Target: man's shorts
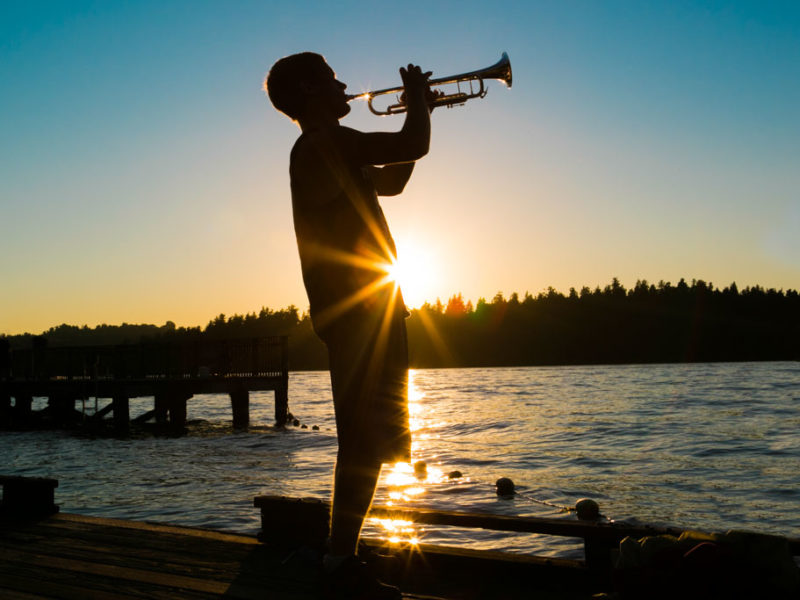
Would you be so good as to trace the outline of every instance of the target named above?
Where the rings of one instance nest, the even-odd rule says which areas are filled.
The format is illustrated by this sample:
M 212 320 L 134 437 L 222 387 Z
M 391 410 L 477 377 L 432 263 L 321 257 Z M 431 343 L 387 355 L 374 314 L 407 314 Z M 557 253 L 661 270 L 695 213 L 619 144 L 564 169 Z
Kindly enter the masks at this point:
M 408 349 L 404 309 L 385 317 L 379 314 L 361 319 L 347 319 L 325 338 L 329 354 L 331 378 L 340 454 L 345 453 L 372 458 L 383 463 L 409 462 L 411 441 L 407 400 L 408 372 Z

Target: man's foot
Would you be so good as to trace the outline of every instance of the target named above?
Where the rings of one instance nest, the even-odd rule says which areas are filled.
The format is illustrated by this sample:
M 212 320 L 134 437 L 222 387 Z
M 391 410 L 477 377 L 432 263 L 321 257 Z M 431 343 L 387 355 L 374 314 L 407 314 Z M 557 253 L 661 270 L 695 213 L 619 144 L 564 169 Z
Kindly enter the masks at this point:
M 328 600 L 401 600 L 402 595 L 399 589 L 393 586 L 385 584 L 378 580 L 366 564 L 362 562 L 355 556 L 351 556 L 346 559 L 330 573 L 324 573 L 323 578 L 323 599 Z

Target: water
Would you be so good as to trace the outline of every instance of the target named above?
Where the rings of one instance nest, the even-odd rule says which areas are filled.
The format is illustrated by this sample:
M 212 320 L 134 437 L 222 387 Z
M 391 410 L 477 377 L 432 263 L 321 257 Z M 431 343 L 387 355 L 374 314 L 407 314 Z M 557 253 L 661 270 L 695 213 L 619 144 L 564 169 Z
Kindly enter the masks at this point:
M 800 537 L 800 363 L 768 363 L 421 370 L 411 372 L 410 401 L 413 437 L 413 460 L 427 462 L 427 478 L 416 478 L 410 464 L 384 468 L 376 499 L 378 503 L 503 514 L 575 518 L 553 506 L 572 506 L 579 497 L 595 498 L 608 518 L 721 531 L 736 528 Z M 273 394 L 251 394 L 251 431 L 233 433 L 228 397 L 219 395 L 199 396 L 189 402 L 189 418 L 198 420 L 184 438 L 143 436 L 126 439 L 91 438 L 66 432 L 0 432 L 3 473 L 55 477 L 61 482 L 55 494 L 62 511 L 253 533 L 259 530 L 259 516 L 251 501 L 256 494 L 329 497 L 336 442 L 327 372 L 293 373 L 290 379 L 290 409 L 309 428 L 272 429 Z M 368 522 L 366 536 L 561 556 L 580 556 L 581 548 L 574 540 L 449 528 Z M 520 494 L 511 499 L 497 498 L 492 483 L 499 477 L 512 477 Z M 132 417 L 151 408 L 151 398 L 131 401 Z M 461 470 L 463 477 L 450 480 L 448 473 Z

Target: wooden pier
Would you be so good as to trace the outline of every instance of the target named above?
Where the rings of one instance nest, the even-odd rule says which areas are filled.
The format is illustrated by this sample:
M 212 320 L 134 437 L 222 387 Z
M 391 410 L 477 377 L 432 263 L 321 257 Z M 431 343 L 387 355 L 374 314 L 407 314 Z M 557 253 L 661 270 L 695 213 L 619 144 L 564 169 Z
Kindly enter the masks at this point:
M 129 400 L 136 397 L 154 397 L 153 409 L 135 419 L 142 423 L 152 419 L 158 425 L 177 431 L 183 430 L 187 417 L 187 401 L 196 394 L 225 393 L 230 395 L 234 428 L 246 428 L 249 423 L 249 392 L 254 391 L 275 391 L 275 423 L 285 425 L 288 415 L 288 341 L 286 336 L 271 337 L 227 340 L 198 339 L 182 342 L 150 342 L 109 346 L 48 347 L 45 338 L 35 338 L 32 348 L 10 350 L 7 341 L 0 339 L 0 427 L 25 427 L 36 422 L 45 422 L 51 426 L 68 426 L 85 419 L 83 413 L 75 409 L 76 401 L 92 398 L 108 400 L 107 404 L 90 417 L 96 424 L 110 415 L 115 430 L 126 432 L 131 422 Z M 32 409 L 33 397 L 47 397 L 47 408 L 37 414 Z
M 0 484 L 5 487 L 3 503 L 0 507 L 0 598 L 12 600 L 31 600 L 37 598 L 57 598 L 66 600 L 195 599 L 230 598 L 244 600 L 318 600 L 320 596 L 319 564 L 293 552 L 292 547 L 282 542 L 262 543 L 256 537 L 185 527 L 61 513 L 52 502 L 52 492 L 58 483 L 51 479 L 0 476 Z M 502 582 L 498 582 L 498 594 L 477 596 L 469 589 L 463 575 L 455 578 L 438 577 L 418 559 L 413 559 L 400 547 L 394 555 L 377 557 L 387 575 L 398 570 L 408 574 L 413 565 L 420 570 L 417 577 L 405 577 L 402 597 L 407 600 L 529 600 L 577 600 L 586 596 L 540 593 L 527 581 L 524 594 L 506 594 Z M 8 503 L 8 490 L 13 488 L 14 502 Z M 428 556 L 436 563 L 437 551 L 433 548 Z M 31 504 L 17 501 L 24 497 L 32 500 Z M 28 510 L 25 506 L 37 506 L 37 510 Z
M 0 598 L 15 600 L 44 598 L 75 599 L 242 599 L 309 600 L 320 598 L 320 566 L 312 550 L 327 529 L 327 505 L 324 501 L 263 496 L 253 500 L 262 513 L 262 531 L 259 538 L 200 529 L 60 513 L 52 498 L 58 483 L 54 479 L 0 476 L 4 490 L 0 513 Z M 393 544 L 376 541 L 363 544 L 360 553 L 381 578 L 402 588 L 406 600 L 585 600 L 619 588 L 609 553 L 573 560 L 414 544 Z M 672 564 L 634 570 L 636 585 L 607 598 L 661 600 L 684 599 L 797 598 L 799 572 L 790 557 L 800 551 L 800 541 L 752 534 L 743 549 L 751 554 L 748 561 L 724 552 L 725 563 L 704 560 L 699 571 L 685 571 L 685 566 Z M 410 520 L 422 523 L 571 536 L 609 548 L 623 539 L 660 536 L 680 531 L 600 522 L 510 517 L 391 507 L 373 507 L 370 517 Z

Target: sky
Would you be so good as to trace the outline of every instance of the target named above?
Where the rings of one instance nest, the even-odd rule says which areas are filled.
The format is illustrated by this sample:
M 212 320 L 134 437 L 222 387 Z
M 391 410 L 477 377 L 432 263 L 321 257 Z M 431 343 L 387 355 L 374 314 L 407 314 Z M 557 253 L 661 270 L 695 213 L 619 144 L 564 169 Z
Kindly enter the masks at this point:
M 402 195 L 381 200 L 407 272 L 406 299 L 414 306 L 458 293 L 473 301 L 493 295 L 604 286 L 615 276 L 628 288 L 641 278 L 652 282 L 702 279 L 718 287 L 758 285 L 784 290 L 800 288 L 800 7 L 796 2 L 503 2 L 406 2 L 136 1 L 2 1 L 0 11 L 0 334 L 39 333 L 53 326 L 134 323 L 204 325 L 215 316 L 295 306 L 307 310 L 291 216 L 287 157 L 300 129 L 271 107 L 260 86 L 274 60 L 304 50 L 320 52 L 352 93 L 399 85 L 398 67 L 415 62 L 439 77 L 487 67 L 508 52 L 515 78 L 511 89 L 492 81 L 486 98 L 432 113 L 432 144 Z M 364 130 L 399 130 L 403 116 L 375 117 L 357 102 L 342 124 Z

